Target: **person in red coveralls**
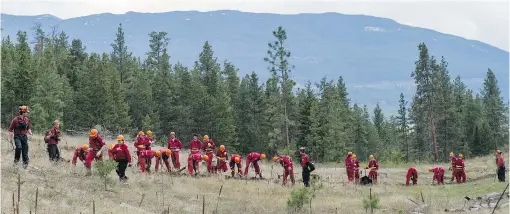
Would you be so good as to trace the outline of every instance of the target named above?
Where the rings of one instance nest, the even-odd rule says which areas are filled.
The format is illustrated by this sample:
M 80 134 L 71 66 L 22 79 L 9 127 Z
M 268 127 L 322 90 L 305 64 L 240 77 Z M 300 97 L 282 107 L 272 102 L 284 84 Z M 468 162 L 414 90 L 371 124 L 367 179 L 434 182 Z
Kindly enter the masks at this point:
M 348 179 L 348 181 L 349 183 L 353 181 L 354 179 L 354 164 L 352 160 L 352 152 L 348 152 L 348 154 L 345 160 L 345 166 Z
M 360 164 L 356 154 L 353 154 L 352 157 L 353 164 L 354 170 L 354 180 L 356 184 L 358 184 L 360 180 L 360 172 L 359 170 Z
M 225 172 L 228 170 L 227 166 L 228 154 L 227 150 L 226 150 L 224 145 L 220 145 L 219 150 L 217 150 L 216 155 L 218 163 L 217 164 L 216 170 L 222 171 Z
M 152 161 L 152 157 L 153 159 L 155 155 L 155 152 L 152 150 L 145 150 L 145 149 L 140 151 L 139 159 L 139 163 L 142 174 L 144 174 L 146 170 L 149 174 L 150 172 L 151 165 Z
M 29 162 L 28 149 L 28 140 L 27 133 L 32 136 L 32 132 L 30 126 L 30 121 L 28 117 L 29 110 L 27 106 L 21 106 L 19 109 L 19 115 L 12 119 L 11 123 L 8 129 L 9 140 L 12 146 L 15 147 L 14 164 L 16 165 L 19 163 L 20 155 L 22 156 L 23 164 L 23 168 L 27 167 Z M 14 145 L 12 144 L 14 140 Z
M 246 164 L 244 174 L 244 175 L 246 178 L 248 174 L 248 170 L 251 164 L 253 164 L 256 173 L 255 178 L 258 174 L 261 179 L 262 177 L 262 176 L 260 168 L 258 162 L 259 161 L 266 158 L 266 155 L 264 154 L 260 154 L 256 152 L 251 152 L 253 153 L 249 153 L 246 158 Z
M 108 154 L 109 160 L 114 160 L 113 152 L 113 148 L 114 148 L 116 144 L 109 144 L 108 147 Z
M 290 176 L 292 184 L 293 186 L 295 183 L 293 167 L 293 164 L 290 157 L 281 155 L 278 157 L 276 156 L 272 159 L 276 162 L 278 161 L 281 165 L 283 168 L 283 180 L 282 185 L 286 185 L 287 183 L 287 178 Z
M 195 154 L 191 154 L 192 166 L 191 165 L 192 170 L 189 176 L 195 176 L 199 175 L 199 171 L 200 165 L 199 165 L 202 160 L 206 161 L 208 160 L 208 156 L 206 155 L 201 155 L 201 153 L 193 153 Z M 193 172 L 195 172 L 195 174 L 193 175 Z
M 428 169 L 429 172 L 433 172 L 433 179 L 432 183 L 434 183 L 434 181 L 437 181 L 438 184 L 443 184 L 444 186 L 444 173 L 445 171 L 443 167 L 436 167 L 432 168 L 432 167 Z
M 299 152 L 301 156 L 302 176 L 303 184 L 304 182 L 305 187 L 309 187 L 310 186 L 309 181 L 310 183 L 310 173 L 315 170 L 315 166 L 311 163 L 309 158 L 307 154 L 305 152 L 305 147 L 301 147 L 299 150 Z
M 155 143 L 156 142 L 154 137 L 152 131 L 149 130 L 145 133 L 147 133 L 146 140 L 147 138 L 146 145 L 146 149 L 151 149 L 151 145 L 154 145 Z
M 57 162 L 60 158 L 60 154 L 58 146 L 58 142 L 60 141 L 61 134 L 58 120 L 53 121 L 53 127 L 50 129 L 45 137 L 45 142 L 47 142 L 47 149 L 49 156 L 50 161 Z
M 134 146 L 137 150 L 136 154 L 137 154 L 138 157 L 140 155 L 140 151 L 145 150 L 146 139 L 145 135 L 143 131 L 139 131 L 138 134 L 137 138 L 135 139 Z
M 175 137 L 175 133 L 174 132 L 170 132 L 170 139 L 169 137 L 167 148 L 171 150 L 172 152 L 171 158 L 172 162 L 173 165 L 175 169 L 179 170 L 180 168 L 179 152 L 183 147 L 183 146 L 180 140 Z
M 194 154 L 198 154 L 201 155 L 200 150 L 202 146 L 202 142 L 198 139 L 198 135 L 194 133 L 193 140 L 189 142 L 191 143 L 189 145 L 190 154 L 188 157 L 188 171 L 191 176 L 193 173 L 194 164 L 193 157 Z
M 158 172 L 159 168 L 159 166 L 162 159 L 164 163 L 169 173 L 170 171 L 171 173 L 171 169 L 169 163 L 169 159 L 172 153 L 170 149 L 161 149 L 157 151 L 156 151 L 155 155 L 156 159 L 155 171 Z
M 204 135 L 203 140 L 204 138 L 203 146 L 203 150 L 208 157 L 207 164 L 207 168 L 209 173 L 213 173 L 213 168 L 212 163 L 215 146 L 215 144 L 213 140 L 208 138 L 210 137 L 208 135 Z
M 409 167 L 406 177 L 406 185 L 410 186 L 410 182 L 412 179 L 413 185 L 416 185 L 417 183 L 418 177 L 418 173 L 416 169 L 411 167 L 410 169 Z
M 373 155 L 371 155 L 369 156 L 370 162 L 369 160 L 368 167 L 365 169 L 370 169 L 369 176 L 372 180 L 374 184 L 377 184 L 378 175 L 378 171 L 379 167 L 377 160 L 376 161 Z
M 125 174 L 126 169 L 129 163 L 130 165 L 132 160 L 131 157 L 130 152 L 127 145 L 125 143 L 124 138 L 122 135 L 118 135 L 120 136 L 117 136 L 117 144 L 113 147 L 112 151 L 114 160 L 118 163 L 116 171 L 118 175 L 121 182 L 124 182 L 128 180 L 128 178 Z
M 231 170 L 231 176 L 234 177 L 235 166 L 236 167 L 237 165 L 238 173 L 239 177 L 242 177 L 242 167 L 241 163 L 242 157 L 238 154 L 233 154 L 230 159 L 229 165 Z
M 495 153 L 496 159 L 497 173 L 498 181 L 501 182 L 505 182 L 505 172 L 506 174 L 504 158 L 501 151 L 499 150 L 498 149 Z
M 72 165 L 76 165 L 77 159 L 79 158 L 84 164 L 84 160 L 85 162 L 89 147 L 87 144 L 82 145 L 84 146 L 80 146 L 76 148 L 74 153 L 72 161 Z
M 452 151 L 451 153 L 450 151 L 449 157 L 450 155 L 451 167 L 448 169 L 452 171 L 452 175 L 451 182 L 455 179 L 456 173 L 456 165 L 455 167 L 456 159 L 457 159 Z
M 465 165 L 463 159 L 463 155 L 461 154 L 459 154 L 458 158 L 457 158 L 455 163 L 456 167 L 456 179 L 457 183 L 464 183 L 466 182 Z
M 89 140 L 89 152 L 87 153 L 85 165 L 87 169 L 87 175 L 91 175 L 91 164 L 94 159 L 97 161 L 102 160 L 102 156 L 103 156 L 102 152 L 106 144 L 105 143 L 103 139 L 98 133 L 97 129 L 92 129 L 90 133 Z

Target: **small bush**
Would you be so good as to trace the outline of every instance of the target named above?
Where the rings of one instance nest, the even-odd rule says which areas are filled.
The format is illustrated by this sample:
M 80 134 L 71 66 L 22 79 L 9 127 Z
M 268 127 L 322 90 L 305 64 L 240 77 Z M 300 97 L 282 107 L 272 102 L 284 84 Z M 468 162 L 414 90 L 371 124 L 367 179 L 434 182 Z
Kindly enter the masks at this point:
M 111 172 L 112 170 L 116 168 L 117 164 L 115 161 L 109 160 L 104 160 L 102 161 L 97 161 L 94 165 L 94 166 L 98 172 L 99 176 L 103 179 L 104 179 L 104 187 L 106 191 L 107 189 L 107 182 L 108 176 Z
M 379 199 L 376 195 L 372 195 L 371 198 L 364 198 L 363 201 L 363 206 L 366 210 L 370 209 L 373 214 L 373 209 L 375 209 L 379 208 L 379 204 L 380 200 Z
M 299 211 L 303 208 L 305 204 L 309 203 L 310 197 L 311 197 L 310 193 L 309 188 L 300 188 L 298 189 L 294 189 L 291 193 L 291 197 L 288 199 L 287 204 L 289 211 L 293 211 L 295 212 Z

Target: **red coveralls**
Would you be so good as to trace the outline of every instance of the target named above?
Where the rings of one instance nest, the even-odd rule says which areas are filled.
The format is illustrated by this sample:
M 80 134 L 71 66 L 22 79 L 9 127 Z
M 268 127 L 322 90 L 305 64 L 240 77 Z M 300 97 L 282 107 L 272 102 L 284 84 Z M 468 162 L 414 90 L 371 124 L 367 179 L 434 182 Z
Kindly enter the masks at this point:
M 457 183 L 465 183 L 466 181 L 466 176 L 464 168 L 465 168 L 464 162 L 461 158 L 457 158 L 455 163 L 456 167 L 456 179 Z
M 212 163 L 213 155 L 215 147 L 215 145 L 212 139 L 208 139 L 210 140 L 203 142 L 203 148 L 202 148 L 205 153 L 208 157 L 207 164 L 208 171 L 209 173 L 213 173 L 213 168 Z
M 95 137 L 91 136 L 89 138 L 89 146 L 90 148 L 88 153 L 87 153 L 85 165 L 87 169 L 90 169 L 91 168 L 91 164 L 94 159 L 97 161 L 100 160 L 102 160 L 103 155 L 101 151 L 100 151 L 105 144 L 103 139 L 99 134 Z M 100 156 L 98 157 L 96 157 L 97 152 L 100 152 Z
M 368 166 L 369 168 L 374 167 L 376 168 L 370 169 L 369 176 L 372 179 L 373 183 L 377 183 L 378 174 L 377 171 L 379 168 L 378 162 L 374 159 L 374 160 L 369 161 Z
M 216 153 L 217 161 L 218 161 L 216 169 L 225 172 L 229 169 L 227 167 L 228 153 L 226 149 L 222 152 L 219 150 L 216 151 Z
M 116 144 L 112 149 L 113 160 L 114 160 L 118 163 L 116 171 L 118 175 L 120 180 L 125 180 L 128 178 L 125 176 L 125 172 L 127 165 L 131 163 L 132 159 L 127 144 Z
M 172 138 L 172 136 L 168 141 L 168 146 L 166 147 L 172 151 L 172 155 L 171 158 L 173 166 L 178 170 L 180 169 L 179 152 L 183 147 L 183 146 L 180 140 L 176 138 Z
M 354 164 L 352 159 L 351 156 L 347 156 L 345 160 L 346 174 L 347 172 L 348 181 L 349 183 L 353 181 L 354 179 Z
M 74 155 L 72 160 L 72 164 L 75 165 L 76 165 L 77 159 L 79 158 L 81 162 L 85 161 L 87 154 L 88 151 L 84 150 L 83 147 L 80 146 L 75 149 Z
M 359 183 L 360 177 L 359 170 L 360 164 L 358 159 L 356 158 L 353 159 L 354 169 L 354 177 L 355 183 Z
M 234 172 L 235 166 L 237 166 L 238 172 L 239 177 L 242 177 L 242 166 L 241 162 L 237 163 L 235 162 L 235 158 L 238 157 L 239 157 L 240 160 L 242 160 L 242 158 L 241 156 L 237 154 L 233 154 L 230 159 L 229 165 L 231 170 L 231 176 L 234 177 Z
M 193 167 L 194 162 L 192 158 L 193 154 L 197 154 L 201 156 L 200 149 L 202 146 L 202 145 L 201 141 L 197 139 L 198 140 L 192 140 L 189 145 L 190 153 L 190 154 L 188 157 L 188 171 L 191 176 L 193 173 Z M 198 171 L 198 168 L 197 169 Z
M 451 164 L 452 172 L 452 176 L 451 181 L 453 181 L 455 179 L 456 175 L 456 159 L 458 159 L 454 156 L 452 156 L 451 158 L 450 156 Z
M 418 174 L 416 169 L 414 168 L 409 168 L 406 176 L 406 185 L 410 185 L 410 180 L 414 181 L 413 182 L 413 185 L 416 185 L 417 184 Z
M 433 176 L 433 181 L 437 180 L 438 184 L 444 184 L 444 179 L 443 181 L 445 171 L 443 167 L 434 167 L 433 170 L 434 175 Z
M 260 154 L 256 152 L 251 152 L 253 153 L 249 153 L 246 158 L 246 165 L 244 173 L 244 176 L 247 176 L 248 172 L 248 171 L 250 164 L 254 164 L 253 165 L 255 169 L 256 173 L 257 176 L 257 174 L 262 178 L 261 172 L 258 163 L 258 161 L 261 160 L 261 156 Z
M 192 165 L 191 166 L 189 172 L 190 170 L 190 172 L 191 177 L 194 170 L 196 176 L 197 175 L 199 174 L 199 165 L 202 159 L 202 156 L 200 152 L 189 155 L 190 156 Z
M 286 185 L 288 176 L 290 175 L 291 181 L 294 186 L 295 181 L 293 168 L 293 164 L 290 157 L 286 156 L 280 156 L 279 161 L 283 168 L 283 184 L 281 185 Z
M 146 141 L 144 136 L 138 136 L 135 141 L 134 143 L 134 147 L 138 150 L 137 151 L 136 153 L 139 158 L 140 155 L 140 151 L 145 150 L 145 140 Z M 144 147 L 141 148 L 138 146 L 143 145 Z
M 161 149 L 159 150 L 161 155 L 158 159 L 158 157 L 156 157 L 155 171 L 158 172 L 160 162 L 162 159 L 164 163 L 169 173 L 170 171 L 171 173 L 171 169 L 169 163 L 169 156 L 166 155 L 166 149 Z
M 151 150 L 151 147 L 153 139 L 152 137 L 145 136 L 144 143 L 145 149 L 147 150 Z
M 143 174 L 146 170 L 149 172 L 150 172 L 151 162 L 152 164 L 152 159 L 155 155 L 155 152 L 152 150 L 141 150 L 139 154 L 139 162 L 140 168 Z

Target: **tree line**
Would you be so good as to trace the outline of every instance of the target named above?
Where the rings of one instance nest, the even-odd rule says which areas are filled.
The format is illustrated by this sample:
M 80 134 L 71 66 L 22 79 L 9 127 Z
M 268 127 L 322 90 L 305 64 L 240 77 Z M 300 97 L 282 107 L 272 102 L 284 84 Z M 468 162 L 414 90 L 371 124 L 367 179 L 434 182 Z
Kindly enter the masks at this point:
M 160 143 L 165 143 L 171 130 L 186 144 L 193 134 L 208 135 L 216 142 L 227 146 L 230 152 L 248 153 L 252 151 L 293 154 L 296 148 L 304 146 L 316 162 L 340 161 L 348 151 L 354 151 L 363 162 L 372 153 L 382 162 L 445 161 L 451 151 L 470 157 L 488 154 L 495 149 L 508 143 L 508 105 L 503 102 L 494 73 L 488 68 L 483 88 L 477 93 L 467 88 L 459 76 L 451 79 L 445 57 L 437 59 L 429 54 L 425 44 L 419 44 L 415 71 L 410 72 L 416 83 L 416 93 L 410 99 L 400 95 L 398 114 L 386 117 L 378 104 L 372 111 L 365 105 L 350 102 L 345 83 L 341 76 L 337 79 L 324 78 L 318 83 L 307 82 L 305 87 L 294 92 L 296 83 L 289 77 L 294 67 L 289 61 L 291 53 L 286 43 L 287 33 L 281 26 L 272 32 L 274 40 L 268 43 L 267 57 L 260 61 L 267 63 L 270 76 L 265 82 L 260 81 L 256 71 L 239 78 L 236 66 L 227 60 L 219 62 L 207 40 L 193 65 L 187 66 L 177 62 L 171 65 L 168 34 L 164 32 L 149 32 L 150 49 L 144 59 L 134 56 L 127 47 L 123 27 L 119 23 L 111 53 L 87 53 L 81 39 L 73 39 L 70 44 L 67 34 L 53 26 L 51 33 L 44 32 L 39 24 L 34 27 L 35 38 L 30 42 L 26 32 L 19 31 L 14 41 L 9 36 L 2 40 L 1 49 L 2 88 L 1 105 L 2 125 L 5 129 L 16 114 L 18 105 L 30 105 L 33 130 L 40 132 L 50 128 L 54 119 L 61 119 L 61 125 L 70 135 L 72 131 L 86 131 L 93 127 L 99 127 L 104 135 L 128 134 L 135 135 L 138 130 L 151 130 Z

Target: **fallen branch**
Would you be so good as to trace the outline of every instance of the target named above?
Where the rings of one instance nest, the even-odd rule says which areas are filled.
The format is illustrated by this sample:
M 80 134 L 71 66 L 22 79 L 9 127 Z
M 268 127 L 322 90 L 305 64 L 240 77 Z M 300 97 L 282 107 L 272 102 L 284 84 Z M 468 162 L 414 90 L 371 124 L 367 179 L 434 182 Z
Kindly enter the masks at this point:
M 498 206 L 498 205 L 504 194 L 509 186 L 509 184 L 507 184 L 506 188 L 505 188 L 497 202 L 492 212 L 492 214 L 494 214 L 495 211 Z

